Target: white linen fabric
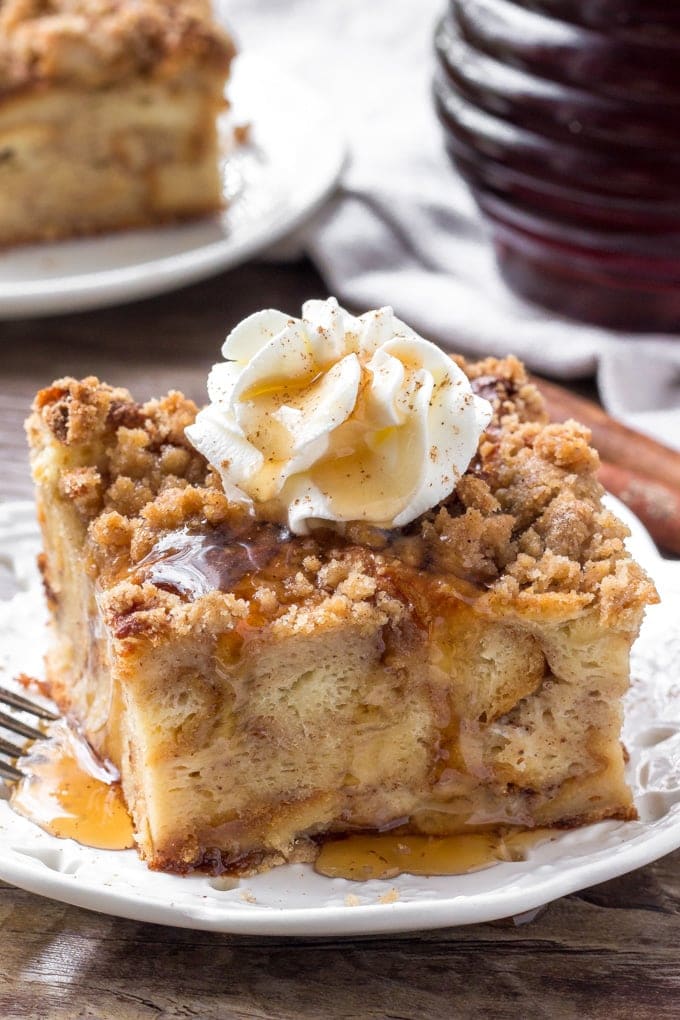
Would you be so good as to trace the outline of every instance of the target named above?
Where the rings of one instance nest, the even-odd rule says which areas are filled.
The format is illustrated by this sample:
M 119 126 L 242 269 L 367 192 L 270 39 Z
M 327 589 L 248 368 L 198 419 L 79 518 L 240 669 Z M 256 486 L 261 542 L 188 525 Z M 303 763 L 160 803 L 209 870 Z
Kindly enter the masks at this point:
M 680 337 L 623 334 L 572 322 L 521 300 L 507 289 L 499 277 L 485 228 L 463 181 L 456 175 L 446 155 L 431 96 L 434 27 L 446 0 L 220 0 L 218 7 L 245 49 L 258 51 L 329 97 L 350 144 L 349 165 L 338 193 L 295 239 L 316 263 L 331 292 L 360 312 L 387 304 L 419 333 L 447 347 L 472 355 L 515 353 L 535 371 L 563 379 L 597 375 L 601 396 L 610 413 L 680 449 Z

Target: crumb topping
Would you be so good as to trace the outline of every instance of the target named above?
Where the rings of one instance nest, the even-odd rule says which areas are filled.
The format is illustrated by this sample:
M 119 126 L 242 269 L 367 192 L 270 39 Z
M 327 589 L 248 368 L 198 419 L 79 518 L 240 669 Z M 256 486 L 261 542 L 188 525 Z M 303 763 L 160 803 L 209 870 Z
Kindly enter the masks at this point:
M 565 619 L 595 607 L 609 626 L 633 627 L 643 604 L 657 599 L 652 583 L 624 549 L 627 528 L 601 504 L 603 490 L 596 477 L 599 462 L 587 429 L 575 422 L 549 424 L 540 395 L 515 358 L 470 363 L 457 358 L 476 390 L 491 401 L 495 414 L 468 469 L 450 498 L 403 529 L 384 531 L 361 522 L 348 524 L 343 533 L 321 530 L 305 537 L 281 533 L 264 556 L 257 542 L 273 539 L 240 505 L 229 504 L 217 475 L 184 437 L 184 428 L 195 419 L 197 407 L 179 393 L 138 405 L 126 390 L 110 388 L 94 378 L 60 380 L 38 394 L 28 426 L 35 473 L 41 472 L 40 451 L 56 441 L 62 455 L 57 486 L 60 496 L 71 503 L 87 528 L 89 564 L 107 598 L 109 612 L 119 617 L 119 636 L 161 630 L 182 615 L 194 625 L 198 613 L 230 615 L 248 627 L 271 621 L 302 629 L 324 617 L 351 616 L 359 626 L 367 606 L 397 622 L 405 602 L 416 604 L 424 583 L 434 591 L 474 601 L 480 611 L 545 619 Z M 172 534 L 215 536 L 215 547 L 246 548 L 253 568 L 233 574 L 221 588 L 219 578 L 197 599 L 148 571 L 149 557 L 176 554 Z
M 94 88 L 110 85 L 131 75 L 170 77 L 188 68 L 199 70 L 210 67 L 227 71 L 235 50 L 232 39 L 214 23 L 209 0 L 50 0 L 4 0 L 0 5 L 0 93 L 48 82 Z

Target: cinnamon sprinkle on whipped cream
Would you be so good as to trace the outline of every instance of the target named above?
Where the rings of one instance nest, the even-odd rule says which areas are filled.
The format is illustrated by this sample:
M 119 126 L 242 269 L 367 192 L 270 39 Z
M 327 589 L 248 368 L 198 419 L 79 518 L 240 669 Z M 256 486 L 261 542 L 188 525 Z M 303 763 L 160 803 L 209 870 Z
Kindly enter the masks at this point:
M 190 440 L 219 473 L 229 499 L 252 506 L 260 517 L 285 523 L 294 534 L 307 534 L 313 525 L 363 521 L 385 528 L 404 526 L 450 495 L 469 464 L 492 414 L 490 403 L 473 393 L 467 376 L 446 353 L 401 322 L 388 307 L 353 317 L 333 299 L 305 302 L 300 320 L 271 309 L 247 317 L 229 334 L 222 349 L 226 361 L 214 366 L 207 381 L 210 403 L 185 431 Z

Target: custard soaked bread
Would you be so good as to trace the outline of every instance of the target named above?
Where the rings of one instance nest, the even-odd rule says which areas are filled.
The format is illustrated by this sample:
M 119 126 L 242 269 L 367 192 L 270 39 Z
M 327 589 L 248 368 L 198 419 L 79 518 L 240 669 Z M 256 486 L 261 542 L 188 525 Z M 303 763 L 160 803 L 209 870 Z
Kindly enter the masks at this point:
M 45 550 L 42 566 L 53 621 L 48 680 L 58 704 L 79 721 L 96 750 L 117 764 L 143 856 L 153 868 L 255 870 L 285 861 L 312 859 L 324 834 L 395 827 L 401 832 L 456 833 L 501 826 L 576 825 L 605 818 L 635 818 L 619 736 L 630 649 L 646 604 L 657 599 L 652 584 L 624 549 L 625 526 L 601 504 L 602 490 L 595 477 L 598 461 L 582 426 L 547 423 L 540 398 L 515 359 L 458 363 L 476 391 L 491 403 L 476 451 L 452 493 L 402 527 L 387 528 L 362 520 L 300 528 L 244 503 L 194 446 L 196 407 L 177 392 L 143 405 L 94 379 L 62 379 L 38 394 L 28 428 Z
M 234 49 L 230 39 L 212 22 L 209 0 L 4 0 L 0 5 L 0 246 L 125 228 L 202 215 L 220 208 L 222 201 L 216 117 L 224 107 L 224 86 Z

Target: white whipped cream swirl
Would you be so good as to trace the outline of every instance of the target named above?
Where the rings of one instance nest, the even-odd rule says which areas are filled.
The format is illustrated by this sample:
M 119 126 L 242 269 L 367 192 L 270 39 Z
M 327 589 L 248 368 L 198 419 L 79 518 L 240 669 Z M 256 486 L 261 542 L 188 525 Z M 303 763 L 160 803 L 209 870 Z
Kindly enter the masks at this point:
M 239 324 L 227 338 L 221 351 L 227 361 L 214 366 L 208 380 L 209 404 L 186 431 L 190 440 L 220 474 L 228 498 L 256 507 L 259 516 L 287 523 L 292 532 L 305 535 L 315 523 L 364 521 L 386 528 L 404 526 L 449 495 L 472 458 L 492 412 L 488 402 L 474 395 L 466 376 L 444 351 L 416 334 L 386 307 L 354 318 L 333 300 L 305 302 L 301 320 L 271 309 L 255 313 Z

